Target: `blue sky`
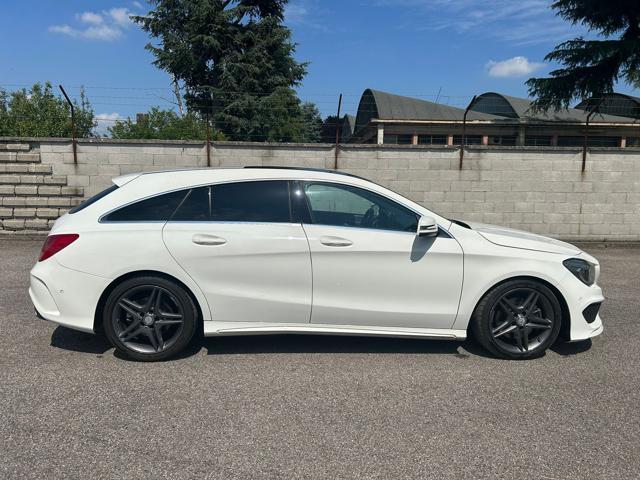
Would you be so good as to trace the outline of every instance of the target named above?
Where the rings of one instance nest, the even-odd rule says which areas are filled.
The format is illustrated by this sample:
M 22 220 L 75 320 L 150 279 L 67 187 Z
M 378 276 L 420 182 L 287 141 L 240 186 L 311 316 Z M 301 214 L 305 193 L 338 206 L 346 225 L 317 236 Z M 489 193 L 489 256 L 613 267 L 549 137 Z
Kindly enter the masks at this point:
M 339 92 L 345 94 L 344 111 L 355 114 L 360 94 L 368 87 L 460 106 L 465 106 L 474 94 L 490 90 L 526 97 L 525 80 L 533 75 L 543 75 L 552 68 L 542 60 L 557 42 L 585 33 L 581 27 L 572 26 L 555 17 L 549 7 L 549 0 L 293 0 L 287 8 L 287 21 L 298 44 L 297 59 L 310 62 L 308 75 L 299 90 L 301 98 L 315 102 L 325 115 L 335 112 Z M 143 49 L 149 38 L 127 19 L 129 14 L 147 12 L 147 4 L 142 0 L 4 0 L 0 24 L 0 87 L 7 89 L 46 80 L 65 85 L 73 97 L 84 84 L 97 114 L 106 120 L 131 115 L 158 104 L 169 109 L 172 98 L 168 76 L 151 65 L 152 56 Z M 630 88 L 622 86 L 619 91 L 634 93 Z

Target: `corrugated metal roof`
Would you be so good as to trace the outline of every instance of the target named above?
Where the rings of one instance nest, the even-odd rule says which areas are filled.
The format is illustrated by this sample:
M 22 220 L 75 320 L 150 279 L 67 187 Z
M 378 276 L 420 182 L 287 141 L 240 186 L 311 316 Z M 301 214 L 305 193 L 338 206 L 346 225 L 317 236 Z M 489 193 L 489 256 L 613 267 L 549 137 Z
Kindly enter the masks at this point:
M 585 122 L 589 113 L 584 110 L 576 109 L 572 108 L 568 109 L 540 111 L 533 111 L 531 100 L 502 94 L 494 92 L 487 92 L 478 96 L 471 110 L 498 115 L 502 115 L 512 118 L 516 118 L 528 121 L 555 122 Z M 596 123 L 600 122 L 611 123 L 632 123 L 634 119 L 627 117 L 596 113 L 591 118 L 591 122 Z
M 599 112 L 610 115 L 621 116 L 640 119 L 640 98 L 630 95 L 615 92 L 606 94 L 600 98 L 591 98 L 584 100 L 574 107 L 581 110 L 588 110 L 597 106 Z
M 449 106 L 424 100 L 407 97 L 369 89 L 377 105 L 378 119 L 391 120 L 462 120 L 464 115 L 464 109 Z M 500 120 L 505 118 L 495 115 L 477 112 L 470 112 L 467 117 L 468 120 Z

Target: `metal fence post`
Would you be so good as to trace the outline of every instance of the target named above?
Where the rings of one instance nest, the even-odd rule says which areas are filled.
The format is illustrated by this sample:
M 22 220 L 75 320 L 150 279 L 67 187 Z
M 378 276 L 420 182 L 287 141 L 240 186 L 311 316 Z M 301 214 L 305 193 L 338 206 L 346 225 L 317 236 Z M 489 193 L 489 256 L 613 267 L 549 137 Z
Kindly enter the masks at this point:
M 77 164 L 77 144 L 76 131 L 75 114 L 75 110 L 74 106 L 62 85 L 59 85 L 59 88 L 63 94 L 70 107 L 71 112 L 72 134 L 72 145 L 74 160 L 74 164 Z

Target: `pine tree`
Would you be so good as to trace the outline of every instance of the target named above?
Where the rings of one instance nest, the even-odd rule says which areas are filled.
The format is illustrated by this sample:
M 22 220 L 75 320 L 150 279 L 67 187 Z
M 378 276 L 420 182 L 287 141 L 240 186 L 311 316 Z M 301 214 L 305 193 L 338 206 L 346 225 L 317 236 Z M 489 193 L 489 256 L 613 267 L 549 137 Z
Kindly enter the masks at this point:
M 548 61 L 561 63 L 562 68 L 550 72 L 551 78 L 533 78 L 528 80 L 529 94 L 536 98 L 535 105 L 539 109 L 568 107 L 572 100 L 601 96 L 612 91 L 616 82 L 620 80 L 634 86 L 640 86 L 640 2 L 636 0 L 557 0 L 551 5 L 562 18 L 574 24 L 586 25 L 590 31 L 597 32 L 601 39 L 594 40 L 581 37 L 561 43 L 544 58 Z
M 159 43 L 146 45 L 155 57 L 154 64 L 184 84 L 188 109 L 210 118 L 213 126 L 231 140 L 276 141 L 300 141 L 303 134 L 304 109 L 294 90 L 300 83 L 306 73 L 306 64 L 297 62 L 293 56 L 296 47 L 291 38 L 291 32 L 283 23 L 284 10 L 287 0 L 151 0 L 155 8 L 147 15 L 133 18 Z

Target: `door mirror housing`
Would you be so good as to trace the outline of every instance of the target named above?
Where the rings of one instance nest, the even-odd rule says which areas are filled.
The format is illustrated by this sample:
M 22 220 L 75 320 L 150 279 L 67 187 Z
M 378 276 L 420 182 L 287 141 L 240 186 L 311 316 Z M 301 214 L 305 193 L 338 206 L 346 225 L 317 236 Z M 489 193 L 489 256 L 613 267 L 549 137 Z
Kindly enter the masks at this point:
M 423 216 L 418 220 L 417 235 L 419 237 L 436 237 L 438 234 L 438 226 L 435 219 L 429 216 Z

